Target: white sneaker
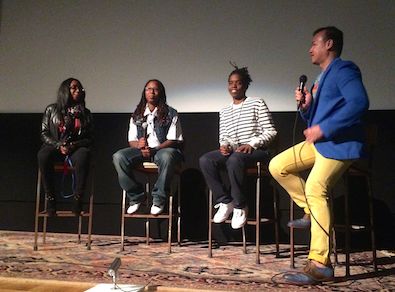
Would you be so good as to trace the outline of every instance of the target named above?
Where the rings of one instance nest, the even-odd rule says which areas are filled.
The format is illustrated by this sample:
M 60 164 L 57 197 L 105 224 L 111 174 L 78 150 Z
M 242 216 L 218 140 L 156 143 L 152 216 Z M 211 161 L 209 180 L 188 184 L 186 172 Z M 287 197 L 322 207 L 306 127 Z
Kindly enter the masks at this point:
M 233 216 L 231 222 L 231 227 L 234 229 L 238 229 L 244 226 L 247 220 L 247 215 L 248 211 L 247 208 L 240 209 L 238 208 L 234 208 L 233 212 Z
M 160 206 L 152 205 L 150 212 L 153 215 L 158 215 L 163 212 L 164 208 L 164 206 Z
M 215 223 L 221 223 L 225 221 L 233 211 L 234 207 L 232 202 L 226 204 L 224 203 L 220 203 L 215 205 L 214 208 L 218 208 L 218 210 L 214 216 L 213 221 Z
M 132 214 L 136 212 L 139 208 L 141 204 L 142 203 L 135 203 L 137 204 L 130 205 L 127 210 L 127 212 L 126 210 L 127 214 Z

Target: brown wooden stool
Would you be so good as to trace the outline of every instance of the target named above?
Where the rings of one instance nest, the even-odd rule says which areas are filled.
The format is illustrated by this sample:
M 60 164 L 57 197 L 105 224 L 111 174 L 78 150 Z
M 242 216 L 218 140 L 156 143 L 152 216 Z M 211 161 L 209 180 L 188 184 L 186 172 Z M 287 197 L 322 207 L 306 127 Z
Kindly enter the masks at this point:
M 126 202 L 126 191 L 122 190 L 122 194 L 121 237 L 121 251 L 124 251 L 125 225 L 125 219 L 130 218 L 140 218 L 145 219 L 145 226 L 146 242 L 148 246 L 150 243 L 149 237 L 150 231 L 150 219 L 167 219 L 168 223 L 168 253 L 171 253 L 172 231 L 172 226 L 173 216 L 177 215 L 177 241 L 179 246 L 181 242 L 181 226 L 180 181 L 180 177 L 181 169 L 178 169 L 174 175 L 173 180 L 176 179 L 177 190 L 174 190 L 172 182 L 169 195 L 168 205 L 168 209 L 166 213 L 157 215 L 147 214 L 142 214 L 137 212 L 132 214 L 127 214 L 126 211 L 127 207 Z M 138 168 L 135 170 L 144 174 L 146 178 L 145 191 L 147 198 L 148 203 L 148 195 L 150 195 L 152 187 L 151 186 L 152 181 L 157 175 L 158 171 L 158 167 L 155 163 L 151 162 L 145 162 Z M 175 191 L 177 191 L 177 213 L 173 212 L 174 194 Z
M 38 249 L 38 244 L 37 244 L 39 232 L 39 218 L 43 218 L 43 224 L 42 228 L 43 238 L 43 244 L 47 243 L 46 242 L 46 238 L 47 222 L 49 217 L 46 211 L 47 205 L 47 201 L 43 198 L 44 202 L 43 209 L 40 209 L 41 205 L 42 198 L 41 193 L 41 173 L 39 169 L 38 171 L 36 193 L 35 220 L 34 249 L 36 252 Z M 90 250 L 91 248 L 92 217 L 93 213 L 93 201 L 94 187 L 93 170 L 93 166 L 91 166 L 89 172 L 87 183 L 89 191 L 88 211 L 82 211 L 78 218 L 78 244 L 82 243 L 81 242 L 82 224 L 82 218 L 88 218 L 88 228 L 87 233 L 88 237 L 87 242 L 87 249 Z M 71 172 L 74 171 L 74 168 L 68 165 L 66 166 L 62 163 L 56 163 L 54 166 L 55 173 L 61 173 L 65 171 Z M 77 217 L 70 211 L 62 210 L 58 210 L 56 213 L 56 217 Z
M 251 225 L 255 226 L 255 233 L 256 241 L 255 239 L 256 253 L 256 263 L 259 264 L 260 262 L 260 228 L 261 224 L 273 223 L 275 227 L 276 258 L 279 256 L 279 228 L 277 196 L 277 192 L 276 188 L 272 185 L 273 204 L 274 218 L 261 218 L 260 210 L 261 190 L 261 179 L 265 177 L 265 176 L 271 178 L 271 176 L 268 170 L 267 165 L 261 162 L 257 162 L 255 166 L 247 168 L 246 171 L 247 175 L 256 177 L 256 211 L 254 219 L 247 219 L 246 225 Z M 209 204 L 208 220 L 209 224 L 208 229 L 208 257 L 212 259 L 212 234 L 213 214 L 213 197 L 212 192 L 213 191 L 209 190 L 209 196 L 208 200 Z M 245 225 L 241 228 L 242 230 L 243 246 L 243 251 L 245 255 L 247 252 L 246 246 Z M 225 223 L 231 223 L 231 220 L 226 220 Z

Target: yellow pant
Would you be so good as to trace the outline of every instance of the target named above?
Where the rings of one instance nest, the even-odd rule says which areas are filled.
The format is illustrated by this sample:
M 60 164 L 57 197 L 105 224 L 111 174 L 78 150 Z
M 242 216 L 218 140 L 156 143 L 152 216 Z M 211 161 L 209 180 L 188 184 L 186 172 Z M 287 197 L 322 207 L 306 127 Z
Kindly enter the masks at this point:
M 330 254 L 331 241 L 329 236 L 332 225 L 328 200 L 329 192 L 347 168 L 354 162 L 350 160 L 337 160 L 325 158 L 318 152 L 313 144 L 304 141 L 284 151 L 276 156 L 270 161 L 269 168 L 272 175 L 277 181 L 288 193 L 296 204 L 303 209 L 306 214 L 311 214 L 311 239 L 309 256 L 308 258 L 326 265 L 330 262 L 329 256 Z M 299 172 L 312 168 L 306 181 L 302 179 Z

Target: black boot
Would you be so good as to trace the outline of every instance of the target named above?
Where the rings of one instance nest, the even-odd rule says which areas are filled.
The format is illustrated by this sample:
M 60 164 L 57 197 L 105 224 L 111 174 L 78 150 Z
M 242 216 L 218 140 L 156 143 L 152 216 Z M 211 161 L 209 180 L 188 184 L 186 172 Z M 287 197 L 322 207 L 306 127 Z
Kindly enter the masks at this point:
M 47 194 L 45 195 L 46 203 L 46 212 L 49 217 L 57 216 L 56 215 L 56 199 L 54 195 L 52 194 Z
M 81 195 L 74 195 L 72 205 L 72 212 L 75 216 L 79 216 L 81 215 L 82 207 L 82 202 Z

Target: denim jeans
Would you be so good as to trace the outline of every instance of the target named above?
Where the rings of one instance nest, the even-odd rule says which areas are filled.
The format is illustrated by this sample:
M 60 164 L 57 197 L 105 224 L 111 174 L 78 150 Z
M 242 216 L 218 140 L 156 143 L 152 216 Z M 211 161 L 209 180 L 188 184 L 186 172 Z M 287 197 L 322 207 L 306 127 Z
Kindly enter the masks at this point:
M 245 171 L 246 167 L 251 166 L 258 161 L 262 161 L 266 163 L 269 159 L 269 151 L 258 149 L 249 154 L 245 153 L 234 152 L 227 156 L 222 155 L 218 149 L 207 153 L 200 157 L 199 163 L 207 184 L 212 191 L 217 203 L 228 203 L 233 202 L 236 208 L 244 208 L 246 205 L 246 196 L 242 191 L 245 175 Z M 222 168 L 225 168 L 229 181 L 229 189 L 225 183 L 222 179 L 220 173 Z
M 144 185 L 137 181 L 133 172 L 135 168 L 142 164 L 145 160 L 141 153 L 140 149 L 128 147 L 120 150 L 113 154 L 113 163 L 118 174 L 119 183 L 121 188 L 125 190 L 130 204 L 141 203 L 145 198 Z M 182 161 L 183 157 L 179 150 L 172 148 L 162 148 L 154 156 L 154 163 L 158 165 L 158 177 L 151 193 L 154 205 L 161 206 L 165 205 L 167 198 L 167 194 L 170 188 L 171 180 L 175 172 L 176 168 Z

